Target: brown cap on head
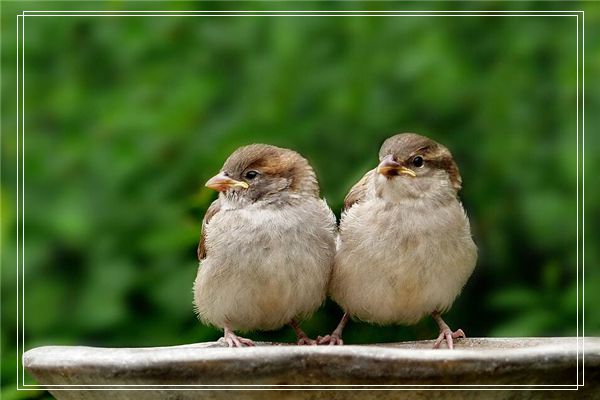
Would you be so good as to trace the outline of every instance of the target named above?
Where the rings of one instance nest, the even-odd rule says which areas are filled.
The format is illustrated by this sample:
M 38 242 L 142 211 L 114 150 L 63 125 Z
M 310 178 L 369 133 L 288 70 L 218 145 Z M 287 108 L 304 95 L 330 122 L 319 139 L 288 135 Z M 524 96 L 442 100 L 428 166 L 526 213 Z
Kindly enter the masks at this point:
M 410 163 L 415 157 L 420 156 L 429 168 L 441 169 L 447 172 L 448 176 L 453 187 L 457 192 L 461 189 L 462 180 L 457 166 L 453 159 L 452 155 L 446 147 L 426 137 L 413 133 L 401 133 L 393 136 L 387 139 L 382 145 L 379 154 L 380 161 L 391 155 L 394 161 L 407 168 L 411 167 Z

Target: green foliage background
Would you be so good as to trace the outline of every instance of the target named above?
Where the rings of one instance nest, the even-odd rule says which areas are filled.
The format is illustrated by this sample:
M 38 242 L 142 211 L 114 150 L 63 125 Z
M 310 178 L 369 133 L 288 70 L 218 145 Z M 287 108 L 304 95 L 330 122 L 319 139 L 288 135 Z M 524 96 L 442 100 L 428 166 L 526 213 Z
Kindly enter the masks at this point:
M 462 327 L 469 336 L 524 336 L 575 335 L 577 331 L 577 207 L 576 20 L 570 17 L 26 17 L 25 74 L 25 290 L 24 349 L 51 344 L 85 344 L 103 346 L 163 346 L 218 339 L 221 332 L 201 325 L 193 314 L 191 289 L 197 267 L 195 251 L 203 212 L 217 195 L 202 186 L 236 147 L 257 141 L 296 149 L 311 161 L 321 181 L 322 193 L 338 216 L 346 190 L 376 163 L 379 144 L 394 132 L 411 131 L 425 134 L 447 145 L 455 155 L 465 182 L 461 196 L 469 214 L 480 253 L 477 270 L 446 318 L 452 327 Z M 2 374 L 6 399 L 41 395 L 34 392 L 15 392 L 16 364 L 17 217 L 16 200 L 16 12 L 37 9 L 378 9 L 586 9 L 586 210 L 586 334 L 600 333 L 600 316 L 592 307 L 600 302 L 596 223 L 599 219 L 597 130 L 600 8 L 590 3 L 430 3 L 424 4 L 356 3 L 193 3 L 6 3 L 2 4 Z M 345 333 L 347 344 L 434 338 L 437 327 L 427 319 L 413 327 L 378 327 L 352 322 Z M 342 312 L 330 302 L 303 325 L 311 337 L 333 330 Z M 293 341 L 293 332 L 287 328 L 277 332 L 249 334 L 254 339 Z

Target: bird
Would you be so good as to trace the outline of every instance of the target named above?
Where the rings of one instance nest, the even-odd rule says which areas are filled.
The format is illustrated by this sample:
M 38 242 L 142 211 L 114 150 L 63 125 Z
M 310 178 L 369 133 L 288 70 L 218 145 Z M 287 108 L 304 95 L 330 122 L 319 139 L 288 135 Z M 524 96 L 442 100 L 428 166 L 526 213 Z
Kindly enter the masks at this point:
M 235 331 L 276 330 L 290 323 L 298 338 L 297 345 L 315 345 L 316 341 L 308 337 L 300 328 L 299 321 L 311 315 L 325 301 L 335 253 L 335 238 L 337 234 L 336 217 L 325 201 L 319 197 L 320 189 L 315 172 L 306 159 L 295 151 L 266 144 L 253 144 L 236 149 L 226 160 L 219 173 L 206 182 L 206 186 L 219 192 L 218 197 L 208 208 L 203 219 L 200 239 L 197 251 L 199 266 L 193 287 L 195 312 L 202 322 L 224 330 L 223 340 L 228 347 L 255 346 L 252 340 L 237 335 Z
M 399 324 L 411 326 L 430 314 L 439 327 L 439 335 L 433 344 L 436 349 L 445 340 L 449 349 L 454 347 L 454 339 L 466 336 L 461 329 L 452 331 L 442 318 L 442 314 L 449 309 L 474 270 L 477 258 L 477 248 L 472 238 L 469 220 L 457 195 L 463 184 L 458 168 L 449 149 L 429 138 L 413 133 L 401 133 L 384 140 L 379 152 L 379 164 L 363 176 L 351 189 L 345 198 L 339 229 L 337 248 L 329 291 L 329 295 L 345 312 L 337 328 L 329 335 L 317 338 L 319 344 L 343 345 L 342 332 L 349 318 L 381 325 Z

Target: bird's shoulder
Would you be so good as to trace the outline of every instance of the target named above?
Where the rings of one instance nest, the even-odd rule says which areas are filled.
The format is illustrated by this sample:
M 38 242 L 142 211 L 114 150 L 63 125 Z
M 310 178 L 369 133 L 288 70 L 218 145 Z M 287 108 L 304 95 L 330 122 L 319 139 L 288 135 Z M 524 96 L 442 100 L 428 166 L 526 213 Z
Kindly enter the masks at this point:
M 375 169 L 374 169 L 367 172 L 350 190 L 346 196 L 344 200 L 344 207 L 343 211 L 348 211 L 353 205 L 366 199 L 368 194 L 372 179 L 375 173 Z
M 217 199 L 209 206 L 204 216 L 202 223 L 201 233 L 198 247 L 197 252 L 198 260 L 201 261 L 206 258 L 206 248 L 205 244 L 206 240 L 206 226 L 209 222 L 221 209 L 221 204 L 220 199 Z

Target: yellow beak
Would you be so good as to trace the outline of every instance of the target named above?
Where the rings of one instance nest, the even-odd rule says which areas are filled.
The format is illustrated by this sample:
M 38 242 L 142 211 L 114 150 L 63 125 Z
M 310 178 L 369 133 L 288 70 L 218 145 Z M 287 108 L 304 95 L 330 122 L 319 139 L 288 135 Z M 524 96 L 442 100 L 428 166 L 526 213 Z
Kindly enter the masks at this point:
M 384 176 L 389 177 L 396 176 L 402 174 L 408 175 L 412 177 L 416 177 L 416 173 L 412 170 L 403 166 L 394 160 L 392 155 L 388 155 L 382 159 L 376 170 L 376 172 Z
M 233 187 L 241 187 L 245 189 L 249 187 L 248 183 L 241 181 L 235 180 L 224 175 L 221 173 L 209 179 L 206 183 L 205 186 L 211 189 L 221 192 L 225 191 Z

